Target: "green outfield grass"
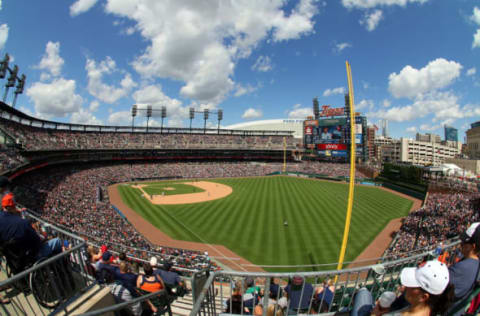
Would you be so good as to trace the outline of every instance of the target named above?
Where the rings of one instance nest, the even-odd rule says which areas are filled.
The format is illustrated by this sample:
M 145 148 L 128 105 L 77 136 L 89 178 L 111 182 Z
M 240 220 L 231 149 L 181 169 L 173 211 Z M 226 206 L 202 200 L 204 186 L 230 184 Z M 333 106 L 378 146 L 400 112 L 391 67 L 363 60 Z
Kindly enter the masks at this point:
M 143 189 L 147 194 L 152 195 L 162 195 L 162 191 L 166 197 L 168 195 L 187 194 L 203 192 L 206 191 L 201 188 L 186 184 L 182 183 L 156 183 L 148 183 L 146 187 L 143 187 Z M 166 188 L 172 188 L 175 190 L 166 190 Z
M 218 179 L 208 181 L 226 184 L 233 188 L 233 193 L 225 198 L 213 201 L 194 204 L 155 206 L 142 197 L 139 190 L 124 186 L 118 187 L 124 202 L 157 227 L 175 239 L 222 244 L 254 263 L 262 265 L 295 265 L 337 262 L 343 233 L 348 193 L 348 184 L 287 177 L 262 177 L 258 178 Z M 406 216 L 413 202 L 385 191 L 373 187 L 357 186 L 355 190 L 355 196 L 350 235 L 346 257 L 346 261 L 352 260 L 369 244 L 391 219 Z M 292 267 L 285 269 L 266 269 L 273 271 L 293 271 Z M 284 226 L 284 220 L 288 221 L 288 226 Z

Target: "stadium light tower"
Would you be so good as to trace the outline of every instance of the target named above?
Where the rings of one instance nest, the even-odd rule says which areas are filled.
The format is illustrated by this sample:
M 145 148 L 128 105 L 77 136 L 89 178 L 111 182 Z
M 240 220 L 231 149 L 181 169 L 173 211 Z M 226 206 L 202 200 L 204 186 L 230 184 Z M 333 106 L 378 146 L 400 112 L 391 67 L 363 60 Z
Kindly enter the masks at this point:
M 204 135 L 206 132 L 206 123 L 209 117 L 209 109 L 204 109 Z
M 23 92 L 26 79 L 26 75 L 22 74 L 22 75 L 18 81 L 14 94 L 14 98 L 12 103 L 12 107 L 15 108 L 16 102 L 18 95 L 18 94 L 22 94 Z
M 320 117 L 319 104 L 318 97 L 315 97 L 313 100 L 313 111 L 315 119 L 316 120 L 318 120 Z
M 220 125 L 220 121 L 223 120 L 223 110 L 221 109 L 220 108 L 217 112 L 218 118 L 218 122 L 217 133 L 219 134 Z
M 164 119 L 165 119 L 167 115 L 167 111 L 165 106 L 162 106 L 161 109 L 161 133 L 163 133 L 163 127 Z
M 190 126 L 190 131 L 192 128 L 192 122 L 194 118 L 195 113 L 195 109 L 192 107 L 191 106 L 189 110 Z
M 137 106 L 135 103 L 132 107 L 131 111 L 132 119 L 132 133 L 134 130 L 134 118 L 136 117 L 137 113 Z
M 7 95 L 10 87 L 14 87 L 17 79 L 17 74 L 19 69 L 17 65 L 16 64 L 12 70 L 8 69 L 10 70 L 10 75 L 7 80 L 7 82 L 5 85 L 6 88 L 5 91 L 3 98 L 3 102 L 6 102 Z
M 151 116 L 152 118 L 152 107 L 151 105 L 147 105 L 147 111 L 146 115 L 147 117 L 147 121 L 146 132 L 148 133 L 149 120 Z

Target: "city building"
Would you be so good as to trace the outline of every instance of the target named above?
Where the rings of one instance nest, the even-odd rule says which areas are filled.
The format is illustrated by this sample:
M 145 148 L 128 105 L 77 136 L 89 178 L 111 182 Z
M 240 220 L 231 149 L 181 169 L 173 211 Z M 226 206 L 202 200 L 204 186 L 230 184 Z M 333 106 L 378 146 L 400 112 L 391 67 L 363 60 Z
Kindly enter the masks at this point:
M 449 158 L 457 157 L 460 153 L 459 145 L 445 145 L 435 142 L 437 138 L 435 137 L 431 137 L 429 138 L 435 141 L 431 142 L 420 141 L 404 138 L 399 140 L 391 139 L 376 139 L 380 160 L 387 162 L 395 162 L 410 163 L 416 165 L 439 165 L 445 162 Z
M 376 157 L 375 150 L 375 139 L 376 127 L 372 126 L 368 126 L 367 129 L 367 144 L 368 156 L 369 158 L 373 158 Z
M 441 139 L 440 135 L 433 134 L 429 133 L 423 134 L 417 133 L 416 136 L 416 141 L 425 142 L 441 143 Z
M 445 125 L 444 127 L 445 141 L 449 141 L 458 142 L 458 129 L 455 128 L 450 126 Z
M 466 146 L 467 148 L 466 153 L 470 159 L 480 159 L 480 121 L 471 124 L 471 128 L 470 129 L 466 131 Z

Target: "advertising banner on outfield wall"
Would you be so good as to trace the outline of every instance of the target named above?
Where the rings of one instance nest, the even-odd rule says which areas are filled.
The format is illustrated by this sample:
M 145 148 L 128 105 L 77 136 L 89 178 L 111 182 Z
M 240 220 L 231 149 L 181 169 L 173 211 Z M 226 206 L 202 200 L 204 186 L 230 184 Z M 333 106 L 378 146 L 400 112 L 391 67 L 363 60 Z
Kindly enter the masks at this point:
M 317 149 L 320 150 L 347 150 L 347 145 L 345 144 L 317 144 Z

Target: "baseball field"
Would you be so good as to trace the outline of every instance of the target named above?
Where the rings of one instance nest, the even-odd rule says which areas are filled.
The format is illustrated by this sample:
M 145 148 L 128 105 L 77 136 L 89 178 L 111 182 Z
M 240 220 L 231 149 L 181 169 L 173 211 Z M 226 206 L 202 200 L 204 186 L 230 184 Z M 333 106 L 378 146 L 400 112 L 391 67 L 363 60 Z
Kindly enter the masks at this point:
M 144 182 L 137 184 L 124 184 L 117 187 L 123 202 L 156 227 L 174 239 L 213 244 L 221 244 L 253 263 L 260 265 L 305 265 L 337 262 L 344 226 L 348 192 L 348 184 L 289 177 L 259 177 L 249 178 L 211 179 L 198 182 L 184 181 Z M 361 251 L 367 247 L 391 219 L 406 216 L 412 205 L 412 201 L 386 191 L 374 187 L 356 186 L 351 228 L 346 257 L 346 261 L 354 260 Z M 268 271 L 293 271 L 292 266 L 281 269 L 266 267 Z M 300 268 L 305 271 L 315 268 Z

